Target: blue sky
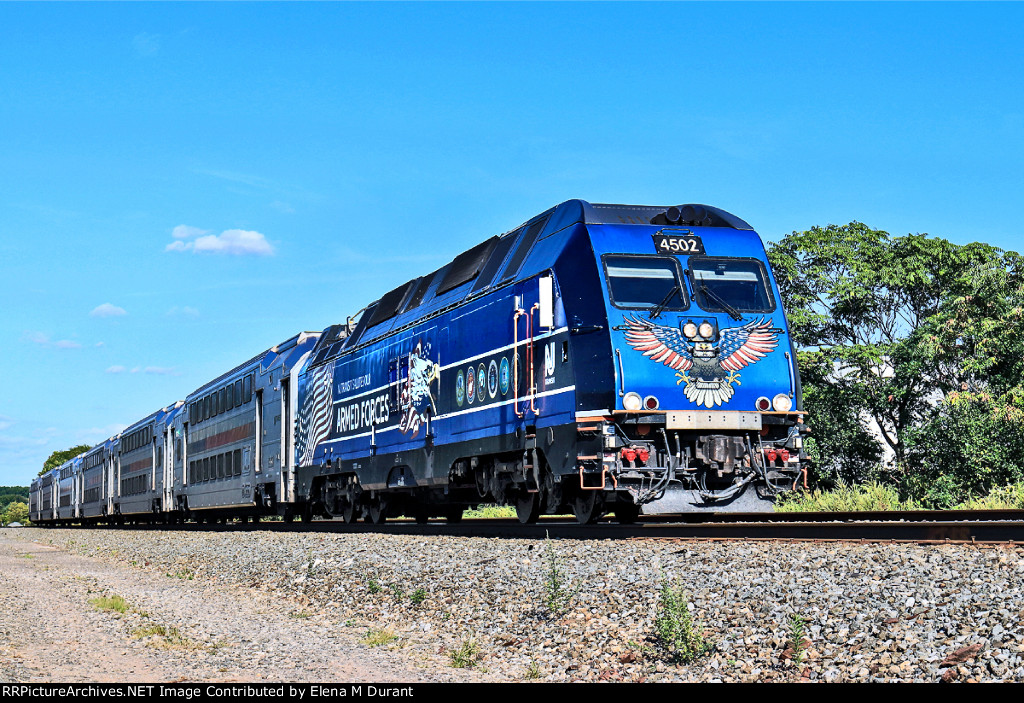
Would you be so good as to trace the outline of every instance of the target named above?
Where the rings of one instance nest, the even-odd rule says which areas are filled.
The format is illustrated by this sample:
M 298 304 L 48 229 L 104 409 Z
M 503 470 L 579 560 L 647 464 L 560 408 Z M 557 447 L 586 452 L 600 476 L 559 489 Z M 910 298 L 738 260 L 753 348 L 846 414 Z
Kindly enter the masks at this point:
M 19 4 L 0 3 L 0 346 L 5 374 L 0 395 L 0 485 L 28 484 L 51 451 L 103 439 L 296 331 L 323 329 L 414 276 L 429 272 L 470 246 L 568 198 L 637 204 L 708 203 L 735 212 L 768 239 L 813 226 L 857 220 L 894 233 L 925 232 L 961 243 L 980 241 L 1020 251 L 1018 216 L 1024 184 L 1023 4 L 607 3 L 447 4 Z

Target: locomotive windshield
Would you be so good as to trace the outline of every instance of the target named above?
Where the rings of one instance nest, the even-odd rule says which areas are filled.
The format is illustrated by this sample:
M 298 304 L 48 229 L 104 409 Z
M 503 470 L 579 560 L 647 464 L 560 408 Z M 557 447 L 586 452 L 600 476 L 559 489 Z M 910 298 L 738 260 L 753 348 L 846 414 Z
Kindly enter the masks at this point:
M 774 310 L 775 304 L 766 284 L 766 274 L 761 262 L 751 259 L 705 258 L 692 257 L 689 261 L 691 281 L 695 298 L 702 309 L 717 312 L 769 312 Z
M 653 308 L 680 310 L 687 309 L 689 305 L 679 272 L 678 263 L 674 258 L 655 256 L 606 255 L 604 261 L 612 303 L 618 307 L 627 308 Z

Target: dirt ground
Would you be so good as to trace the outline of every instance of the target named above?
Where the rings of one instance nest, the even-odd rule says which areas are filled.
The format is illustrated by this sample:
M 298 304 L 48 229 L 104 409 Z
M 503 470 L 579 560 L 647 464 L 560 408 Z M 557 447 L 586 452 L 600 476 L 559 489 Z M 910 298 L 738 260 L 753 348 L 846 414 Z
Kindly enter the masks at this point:
M 486 674 L 446 667 L 442 659 L 421 648 L 412 651 L 369 645 L 358 629 L 317 614 L 297 613 L 293 604 L 245 589 L 206 585 L 198 581 L 169 578 L 146 570 L 76 555 L 25 538 L 16 528 L 0 531 L 0 682 L 126 682 L 427 682 L 488 681 Z M 126 605 L 124 612 L 104 607 L 98 598 L 120 596 Z

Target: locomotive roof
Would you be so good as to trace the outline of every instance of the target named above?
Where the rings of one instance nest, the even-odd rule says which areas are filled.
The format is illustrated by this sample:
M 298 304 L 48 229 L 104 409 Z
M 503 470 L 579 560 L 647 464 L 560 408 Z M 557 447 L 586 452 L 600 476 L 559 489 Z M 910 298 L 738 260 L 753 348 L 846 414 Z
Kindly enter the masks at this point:
M 313 351 L 314 365 L 439 311 L 535 272 L 521 270 L 535 243 L 574 224 L 633 224 L 637 225 L 690 224 L 752 231 L 752 227 L 739 217 L 713 206 L 694 204 L 670 206 L 595 204 L 574 198 L 531 218 L 513 230 L 492 237 L 455 257 L 451 262 L 430 274 L 406 282 L 369 304 L 345 325 L 334 325 L 326 329 Z

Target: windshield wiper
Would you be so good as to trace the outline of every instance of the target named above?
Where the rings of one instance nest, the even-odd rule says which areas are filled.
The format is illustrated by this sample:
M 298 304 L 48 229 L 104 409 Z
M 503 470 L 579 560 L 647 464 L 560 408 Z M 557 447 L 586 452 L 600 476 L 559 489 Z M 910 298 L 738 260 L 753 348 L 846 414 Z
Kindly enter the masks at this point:
M 650 319 L 654 319 L 659 316 L 666 309 L 671 298 L 681 291 L 678 283 L 676 282 L 659 304 L 652 309 L 649 315 Z
M 742 320 L 742 315 L 738 310 L 727 302 L 718 294 L 709 288 L 702 282 L 700 290 L 706 297 L 714 299 L 734 320 Z

